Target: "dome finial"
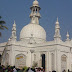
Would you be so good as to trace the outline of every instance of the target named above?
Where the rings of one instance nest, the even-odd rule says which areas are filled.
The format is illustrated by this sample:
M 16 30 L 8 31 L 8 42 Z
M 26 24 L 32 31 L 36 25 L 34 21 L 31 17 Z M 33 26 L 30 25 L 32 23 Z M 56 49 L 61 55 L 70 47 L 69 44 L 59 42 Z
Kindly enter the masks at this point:
M 66 35 L 68 39 L 69 35 L 68 30 L 67 32 L 67 35 Z
M 14 19 L 14 22 L 13 27 L 16 27 L 16 23 Z
M 58 21 L 58 16 L 57 18 L 57 23 Z
M 69 34 L 67 30 L 67 34 L 66 37 L 67 37 L 66 41 L 67 41 L 71 40 L 69 38 Z
M 58 16 L 57 19 L 56 24 L 59 25 Z
M 39 2 L 36 0 L 33 1 L 33 6 L 39 6 Z
M 14 24 L 16 24 L 15 21 L 14 19 Z

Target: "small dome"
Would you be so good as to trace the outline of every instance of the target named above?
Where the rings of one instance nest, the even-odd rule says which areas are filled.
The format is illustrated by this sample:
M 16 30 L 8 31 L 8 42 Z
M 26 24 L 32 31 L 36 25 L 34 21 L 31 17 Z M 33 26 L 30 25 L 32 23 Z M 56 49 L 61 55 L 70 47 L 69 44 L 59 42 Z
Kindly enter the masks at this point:
M 39 2 L 36 0 L 33 2 L 33 6 L 39 6 Z
M 29 24 L 24 27 L 23 28 L 20 33 L 20 40 L 28 39 L 32 37 L 36 40 L 39 41 L 37 40 L 41 40 L 42 42 L 42 40 L 46 41 L 46 33 L 44 29 L 42 29 L 44 28 L 37 24 Z

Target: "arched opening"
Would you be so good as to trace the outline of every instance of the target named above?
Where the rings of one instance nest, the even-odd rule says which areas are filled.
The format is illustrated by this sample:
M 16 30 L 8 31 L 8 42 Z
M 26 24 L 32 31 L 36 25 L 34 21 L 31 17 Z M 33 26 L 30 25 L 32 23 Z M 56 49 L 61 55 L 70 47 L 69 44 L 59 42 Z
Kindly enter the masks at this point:
M 25 66 L 26 66 L 26 56 L 23 54 L 18 54 L 17 56 L 16 54 L 15 61 L 15 66 L 19 68 L 21 68 Z
M 66 55 L 62 55 L 61 58 L 61 70 L 64 71 L 65 70 L 66 72 L 67 68 L 67 56 Z
M 42 66 L 45 71 L 45 54 L 40 55 L 42 56 Z

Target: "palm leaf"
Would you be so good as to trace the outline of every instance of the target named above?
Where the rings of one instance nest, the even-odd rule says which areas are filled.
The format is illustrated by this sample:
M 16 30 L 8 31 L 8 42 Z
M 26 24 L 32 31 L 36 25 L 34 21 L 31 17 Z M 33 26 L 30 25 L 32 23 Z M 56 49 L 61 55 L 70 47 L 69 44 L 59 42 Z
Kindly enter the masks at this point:
M 0 30 L 9 29 L 5 26 L 4 25 L 6 22 L 2 20 L 0 20 L 0 26 Z M 1 33 L 0 31 L 0 38 L 2 34 Z M 0 15 L 0 19 L 2 18 Z
M 2 26 L 3 28 L 8 29 L 6 26 Z
M 6 26 L 0 25 L 0 29 L 5 30 L 3 29 L 8 29 Z
M 0 21 L 0 24 L 5 24 L 7 22 L 3 21 Z

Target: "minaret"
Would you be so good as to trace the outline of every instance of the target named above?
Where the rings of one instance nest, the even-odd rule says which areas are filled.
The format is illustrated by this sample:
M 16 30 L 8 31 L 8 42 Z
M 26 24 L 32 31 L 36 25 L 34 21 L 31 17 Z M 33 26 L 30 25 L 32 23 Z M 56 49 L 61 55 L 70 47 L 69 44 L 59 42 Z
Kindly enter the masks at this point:
M 69 37 L 69 33 L 67 32 L 66 38 L 67 37 L 66 41 L 70 41 Z
M 12 29 L 12 33 L 11 40 L 16 40 L 17 36 L 16 38 L 16 24 L 14 20 L 13 28 Z
M 58 20 L 58 17 L 56 23 L 55 27 L 55 31 L 54 40 L 60 40 L 61 38 L 60 32 L 60 28 Z
M 39 20 L 41 16 L 40 15 L 39 11 L 41 8 L 39 6 L 39 2 L 36 0 L 33 2 L 33 6 L 31 8 L 30 6 L 31 12 L 30 16 L 31 20 L 31 23 L 35 24 L 39 24 Z

